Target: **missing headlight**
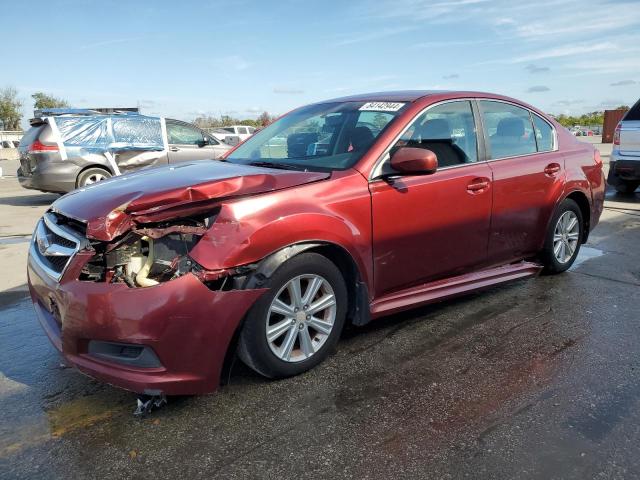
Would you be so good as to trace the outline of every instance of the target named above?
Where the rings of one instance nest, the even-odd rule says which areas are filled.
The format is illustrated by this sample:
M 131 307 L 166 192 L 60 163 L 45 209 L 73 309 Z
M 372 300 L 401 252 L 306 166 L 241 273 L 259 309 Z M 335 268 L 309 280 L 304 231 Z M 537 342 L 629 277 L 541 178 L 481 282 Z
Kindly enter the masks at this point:
M 82 270 L 79 280 L 92 281 L 104 281 L 110 283 L 125 283 L 132 287 L 143 286 L 152 286 L 179 277 L 197 267 L 194 261 L 187 256 L 202 236 L 194 233 L 171 232 L 157 238 L 135 232 L 132 232 L 118 242 L 117 246 L 95 246 L 97 252 L 93 259 L 86 264 Z

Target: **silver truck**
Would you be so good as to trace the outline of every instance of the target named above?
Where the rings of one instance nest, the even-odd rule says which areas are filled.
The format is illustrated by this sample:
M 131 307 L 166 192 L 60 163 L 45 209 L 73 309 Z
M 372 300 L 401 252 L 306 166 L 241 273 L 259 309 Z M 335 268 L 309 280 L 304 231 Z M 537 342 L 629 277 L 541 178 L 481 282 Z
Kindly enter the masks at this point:
M 628 111 L 616 128 L 613 141 L 613 148 L 610 161 L 609 175 L 607 180 L 608 184 L 614 187 L 619 193 L 626 194 L 633 194 L 640 184 L 640 99 L 634 106 Z

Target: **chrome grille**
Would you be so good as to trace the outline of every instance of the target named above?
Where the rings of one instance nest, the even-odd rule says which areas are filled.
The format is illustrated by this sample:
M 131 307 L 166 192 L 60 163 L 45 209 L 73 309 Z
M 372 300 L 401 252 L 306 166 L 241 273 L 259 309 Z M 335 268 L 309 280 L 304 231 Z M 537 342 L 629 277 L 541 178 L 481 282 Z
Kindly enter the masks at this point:
M 33 237 L 30 253 L 32 257 L 37 263 L 48 275 L 57 280 L 61 278 L 75 253 L 86 243 L 86 240 L 79 236 L 77 232 L 64 225 L 59 222 L 59 218 L 53 213 L 46 213 L 39 222 Z

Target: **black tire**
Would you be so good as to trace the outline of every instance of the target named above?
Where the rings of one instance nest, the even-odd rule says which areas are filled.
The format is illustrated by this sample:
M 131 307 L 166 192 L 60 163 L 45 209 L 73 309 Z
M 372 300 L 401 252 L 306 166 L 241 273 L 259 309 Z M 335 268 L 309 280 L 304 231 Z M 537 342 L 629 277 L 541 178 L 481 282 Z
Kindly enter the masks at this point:
M 96 167 L 91 167 L 81 172 L 78 176 L 76 184 L 76 188 L 84 187 L 84 186 L 95 183 L 102 180 L 107 179 L 112 177 L 111 173 L 104 168 Z M 96 181 L 90 181 L 93 179 L 100 178 Z
M 574 262 L 579 252 L 584 236 L 584 222 L 582 213 L 577 203 L 571 199 L 565 199 L 559 205 L 551 219 L 548 230 L 546 234 L 544 246 L 540 254 L 540 259 L 544 268 L 542 273 L 549 274 L 557 274 L 566 271 Z M 577 245 L 573 254 L 569 260 L 563 263 L 559 261 L 554 253 L 554 233 L 559 220 L 567 211 L 572 211 L 576 216 L 578 220 L 578 238 Z
M 637 182 L 621 181 L 614 187 L 618 193 L 623 194 L 633 194 L 640 184 L 640 183 Z
M 335 264 L 320 254 L 309 252 L 297 255 L 280 266 L 265 285 L 270 289 L 252 306 L 248 313 L 241 331 L 238 347 L 238 355 L 246 365 L 265 377 L 272 378 L 282 378 L 296 375 L 304 372 L 314 367 L 326 359 L 334 349 L 343 328 L 347 311 L 348 296 L 344 279 L 340 271 Z M 304 360 L 293 363 L 282 360 L 271 350 L 266 338 L 267 316 L 271 305 L 276 295 L 290 281 L 298 275 L 316 274 L 324 278 L 330 285 L 333 290 L 336 302 L 336 314 L 332 330 L 320 348 L 312 355 Z

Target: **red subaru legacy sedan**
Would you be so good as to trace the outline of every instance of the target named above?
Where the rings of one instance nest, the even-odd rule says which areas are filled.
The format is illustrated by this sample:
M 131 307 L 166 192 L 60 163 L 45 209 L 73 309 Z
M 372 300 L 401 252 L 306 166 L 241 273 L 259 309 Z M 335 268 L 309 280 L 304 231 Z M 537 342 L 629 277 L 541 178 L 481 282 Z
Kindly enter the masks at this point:
M 225 358 L 236 353 L 247 365 L 266 377 L 284 377 L 304 372 L 326 359 L 336 344 L 346 321 L 360 326 L 375 318 L 518 278 L 566 271 L 602 213 L 605 184 L 598 150 L 579 141 L 549 117 L 532 106 L 504 96 L 473 92 L 404 91 L 353 96 L 314 104 L 292 111 L 235 148 L 223 161 L 195 162 L 135 172 L 74 191 L 57 200 L 39 223 L 33 237 L 28 264 L 29 284 L 35 310 L 44 330 L 69 363 L 93 377 L 135 392 L 150 394 L 199 394 L 216 390 Z

